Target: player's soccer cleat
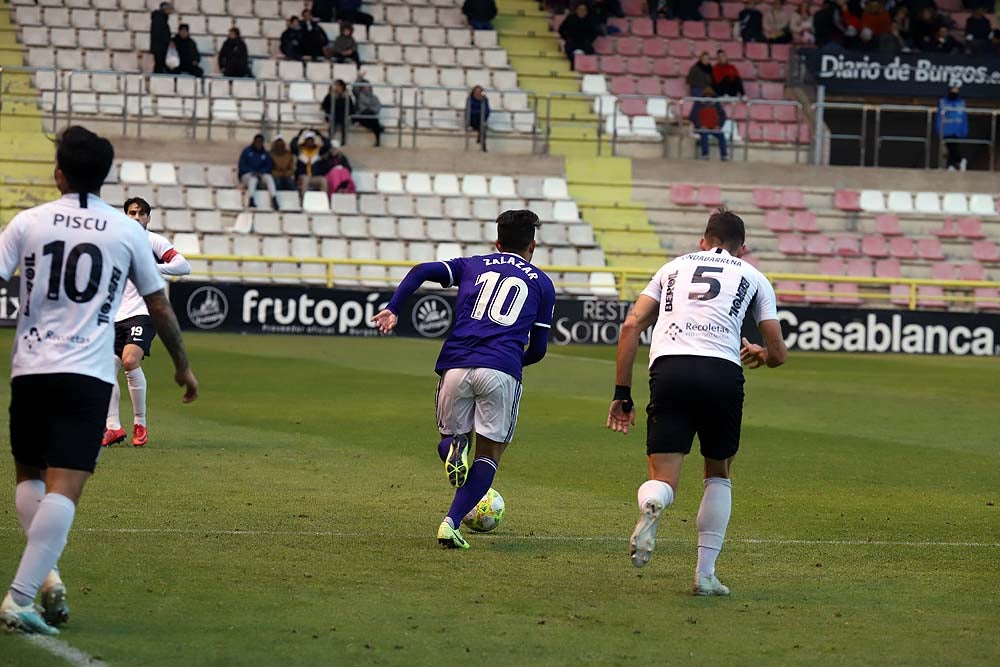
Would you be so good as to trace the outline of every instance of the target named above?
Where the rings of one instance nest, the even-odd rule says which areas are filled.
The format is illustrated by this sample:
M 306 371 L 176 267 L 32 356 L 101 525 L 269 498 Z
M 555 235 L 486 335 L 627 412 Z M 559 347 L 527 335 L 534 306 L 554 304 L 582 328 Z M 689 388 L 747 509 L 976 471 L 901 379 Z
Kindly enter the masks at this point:
M 452 440 L 447 458 L 445 462 L 445 470 L 451 485 L 458 488 L 464 485 L 468 475 L 469 469 L 468 459 L 469 439 L 465 434 L 457 434 L 452 436 Z
M 121 428 L 117 429 L 106 429 L 102 444 L 103 447 L 109 447 L 113 445 L 124 441 L 127 435 L 125 430 Z
M 43 587 L 40 593 L 41 599 L 42 615 L 44 619 L 49 625 L 54 626 L 66 623 L 69 618 L 69 608 L 66 601 L 66 587 L 61 581 L 57 581 L 50 585 Z
M 715 575 L 704 575 L 696 573 L 695 578 L 695 583 L 693 587 L 692 594 L 696 596 L 728 596 L 730 593 L 730 589 L 720 582 Z
M 57 635 L 60 631 L 46 623 L 33 604 L 22 606 L 16 604 L 8 591 L 0 606 L 0 622 L 10 628 L 30 633 L 49 635 Z
M 141 447 L 146 445 L 148 441 L 148 435 L 146 425 L 137 424 L 134 426 L 132 443 L 134 447 Z
M 458 529 L 452 527 L 448 520 L 444 520 L 440 525 L 437 536 L 439 544 L 444 548 L 453 549 L 469 549 L 470 546 Z
M 655 545 L 655 538 L 658 525 L 664 507 L 657 501 L 651 499 L 646 501 L 642 508 L 640 516 L 630 540 L 630 556 L 634 567 L 644 567 L 651 559 Z

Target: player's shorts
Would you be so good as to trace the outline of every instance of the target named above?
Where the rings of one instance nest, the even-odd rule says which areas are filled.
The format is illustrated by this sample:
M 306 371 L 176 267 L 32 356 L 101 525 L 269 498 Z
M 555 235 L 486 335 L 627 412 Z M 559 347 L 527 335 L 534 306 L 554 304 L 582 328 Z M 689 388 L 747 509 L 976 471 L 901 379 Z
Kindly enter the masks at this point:
M 85 375 L 64 373 L 16 376 L 11 381 L 10 426 L 11 448 L 14 460 L 22 464 L 42 468 L 55 467 L 93 472 L 100 452 L 112 386 L 104 381 Z
M 733 456 L 738 452 L 740 438 L 744 395 L 744 380 L 742 367 L 727 360 L 712 357 L 690 356 L 662 356 L 655 360 L 650 370 L 650 402 L 647 408 L 647 454 L 660 453 L 690 453 L 694 436 L 698 435 L 702 455 L 707 458 L 722 460 Z
M 122 357 L 124 347 L 129 344 L 138 346 L 143 350 L 144 358 L 150 356 L 152 342 L 155 336 L 155 331 L 150 315 L 138 315 L 115 323 L 115 335 L 114 352 L 117 357 Z
M 444 435 L 464 434 L 472 431 L 495 442 L 507 443 L 511 441 L 516 425 L 521 394 L 521 383 L 516 378 L 499 370 L 483 368 L 446 369 L 439 382 L 436 397 L 436 413 L 439 431 Z

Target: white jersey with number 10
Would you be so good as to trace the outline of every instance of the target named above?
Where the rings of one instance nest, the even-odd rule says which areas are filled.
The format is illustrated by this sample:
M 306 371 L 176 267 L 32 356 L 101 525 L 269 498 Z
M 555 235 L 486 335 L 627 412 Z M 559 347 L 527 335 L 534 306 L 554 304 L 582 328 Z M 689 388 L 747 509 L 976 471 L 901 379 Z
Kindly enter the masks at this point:
M 753 266 L 719 248 L 681 256 L 666 264 L 658 271 L 642 294 L 654 299 L 661 305 L 651 340 L 650 365 L 660 356 L 683 355 L 717 357 L 740 364 L 741 330 L 745 316 L 749 312 L 758 324 L 763 321 L 777 319 L 775 292 L 767 278 Z

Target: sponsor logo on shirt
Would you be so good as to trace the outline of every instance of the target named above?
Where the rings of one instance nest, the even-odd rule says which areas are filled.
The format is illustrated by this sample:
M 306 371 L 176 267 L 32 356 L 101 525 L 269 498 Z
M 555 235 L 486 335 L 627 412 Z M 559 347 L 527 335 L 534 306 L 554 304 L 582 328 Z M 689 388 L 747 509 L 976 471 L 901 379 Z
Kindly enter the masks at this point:
M 729 328 L 725 326 L 713 323 L 699 323 L 685 322 L 684 327 L 684 332 L 693 335 L 717 339 L 726 339 L 731 333 Z
M 446 333 L 452 324 L 453 318 L 453 311 L 451 305 L 442 297 L 435 295 L 427 295 L 418 300 L 413 309 L 412 316 L 412 323 L 416 331 L 422 336 L 430 338 L 436 338 Z
M 668 275 L 667 283 L 664 296 L 664 312 L 672 312 L 673 306 L 674 293 L 678 271 L 675 271 Z
M 204 286 L 194 291 L 189 297 L 186 308 L 188 317 L 192 324 L 201 329 L 213 329 L 219 326 L 225 321 L 229 308 L 228 300 L 223 292 L 214 286 Z
M 683 334 L 683 330 L 675 323 L 672 322 L 667 328 L 666 333 L 672 341 L 676 341 L 677 337 Z
M 51 330 L 48 330 L 44 337 L 44 341 L 50 341 L 57 344 L 68 345 L 82 345 L 91 343 L 91 339 L 80 335 L 65 336 L 58 334 Z
M 22 338 L 25 342 L 29 350 L 31 350 L 42 342 L 42 339 L 36 327 L 32 327 Z

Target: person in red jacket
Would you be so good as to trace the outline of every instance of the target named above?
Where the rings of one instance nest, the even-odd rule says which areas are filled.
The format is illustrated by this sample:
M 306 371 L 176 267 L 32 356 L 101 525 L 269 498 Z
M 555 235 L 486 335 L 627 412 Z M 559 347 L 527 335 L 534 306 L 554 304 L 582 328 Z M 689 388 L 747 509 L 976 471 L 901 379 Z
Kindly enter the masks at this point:
M 712 69 L 713 87 L 714 91 L 720 96 L 727 97 L 745 97 L 745 92 L 742 80 L 736 67 L 728 61 L 728 55 L 722 50 L 718 50 L 717 55 L 716 62 Z

